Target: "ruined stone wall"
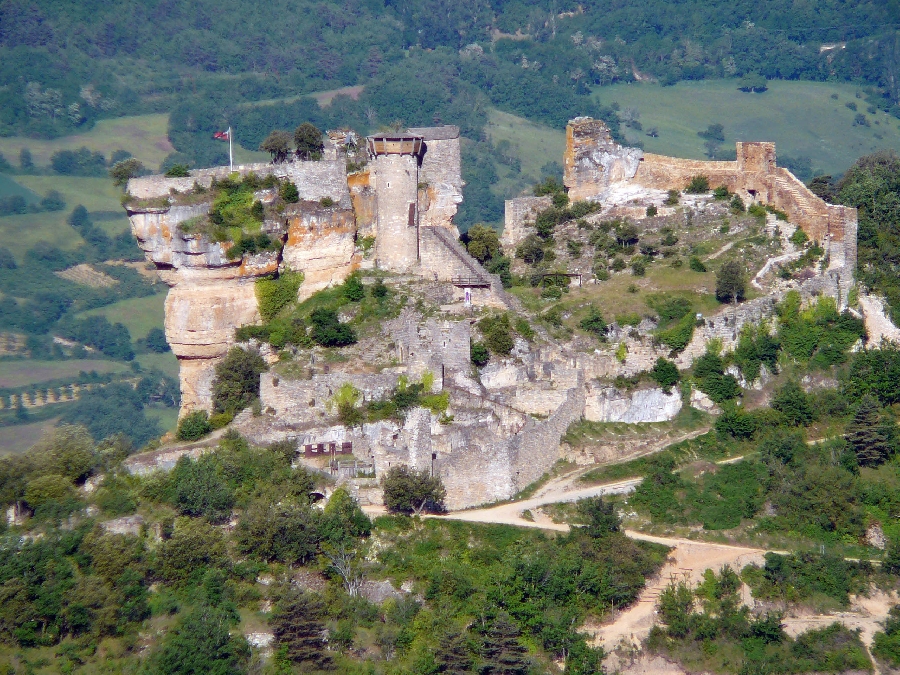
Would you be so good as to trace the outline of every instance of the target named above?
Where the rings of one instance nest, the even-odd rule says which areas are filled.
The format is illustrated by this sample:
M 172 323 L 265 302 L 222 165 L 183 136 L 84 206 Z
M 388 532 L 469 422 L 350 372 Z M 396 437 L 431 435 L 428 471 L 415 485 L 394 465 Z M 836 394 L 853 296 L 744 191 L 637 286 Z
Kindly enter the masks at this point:
M 564 184 L 569 190 L 570 199 L 576 201 L 596 197 L 613 183 L 631 179 L 637 170 L 639 161 L 643 153 L 640 149 L 623 147 L 613 141 L 606 124 L 601 121 L 586 117 L 579 117 L 570 121 L 566 130 L 567 141 L 564 157 Z
M 315 201 L 328 197 L 345 207 L 351 207 L 347 182 L 345 160 L 341 157 L 334 160 L 308 161 L 298 161 L 282 164 L 260 163 L 235 166 L 233 172 L 243 176 L 252 172 L 259 176 L 275 175 L 280 178 L 288 178 L 297 186 L 301 199 Z M 171 178 L 161 175 L 157 175 L 133 178 L 128 182 L 127 193 L 135 198 L 146 199 L 168 196 L 171 190 L 182 193 L 191 192 L 195 183 L 207 188 L 211 185 L 212 179 L 221 180 L 232 173 L 228 166 L 192 170 L 189 177 L 179 178 Z
M 383 154 L 375 158 L 375 180 L 377 199 L 376 211 L 377 215 L 376 258 L 380 267 L 396 271 L 409 271 L 418 264 L 417 161 L 415 155 Z
M 549 196 L 532 197 L 520 197 L 505 201 L 505 210 L 504 227 L 501 237 L 501 243 L 507 255 L 513 255 L 518 244 L 528 236 L 529 232 L 526 223 L 533 222 L 538 212 L 550 207 L 553 199 Z
M 439 127 L 440 134 L 429 133 L 430 129 L 410 129 L 410 133 L 421 133 L 425 139 L 424 152 L 419 169 L 419 182 L 422 186 L 419 199 L 420 211 L 420 227 L 443 227 L 452 229 L 454 234 L 459 235 L 452 221 L 463 198 L 462 194 L 461 153 L 458 127 Z
M 304 300 L 317 291 L 343 282 L 349 274 L 358 268 L 360 260 L 355 254 L 356 240 L 356 224 L 353 209 L 337 207 L 323 207 L 317 202 L 301 202 L 286 209 L 285 214 L 288 227 L 287 240 L 282 253 L 284 263 L 287 268 L 304 271 L 304 281 L 299 290 L 299 299 Z
M 393 334 L 398 349 L 398 360 L 407 367 L 408 375 L 414 379 L 419 379 L 427 370 L 435 376 L 435 386 L 439 389 L 443 386 L 442 374 L 449 375 L 456 372 L 469 372 L 471 365 L 470 359 L 471 327 L 469 321 L 440 321 L 431 317 L 421 324 L 409 317 L 405 322 L 403 328 Z
M 375 237 L 377 232 L 377 202 L 375 190 L 375 165 L 368 165 L 365 169 L 348 175 L 347 178 L 353 210 L 356 218 L 358 237 Z

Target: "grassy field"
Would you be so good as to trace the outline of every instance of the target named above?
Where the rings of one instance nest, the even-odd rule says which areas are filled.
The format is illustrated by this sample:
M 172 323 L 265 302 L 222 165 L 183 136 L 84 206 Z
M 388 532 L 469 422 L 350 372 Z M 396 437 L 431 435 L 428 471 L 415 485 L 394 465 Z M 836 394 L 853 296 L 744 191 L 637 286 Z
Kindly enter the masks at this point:
M 623 108 L 637 108 L 644 131 L 626 130 L 632 140 L 640 139 L 648 152 L 688 158 L 704 158 L 703 139 L 696 134 L 712 123 L 722 123 L 725 128 L 726 146 L 738 140 L 775 141 L 780 156 L 807 156 L 817 171 L 835 175 L 843 172 L 861 155 L 888 148 L 900 149 L 900 120 L 881 112 L 870 114 L 864 101 L 856 98 L 857 88 L 850 84 L 770 81 L 768 91 L 761 94 L 748 94 L 737 91 L 734 80 L 706 80 L 665 87 L 655 84 L 628 84 L 599 88 L 594 96 L 603 104 L 617 103 Z M 856 112 L 864 113 L 872 126 L 852 126 Z M 655 126 L 659 132 L 659 138 L 647 137 L 645 130 Z M 847 102 L 857 104 L 858 112 L 845 107 Z
M 76 318 L 84 318 L 88 316 L 104 316 L 112 323 L 120 322 L 127 327 L 133 340 L 145 337 L 150 329 L 156 327 L 163 328 L 165 293 L 159 293 L 151 296 L 128 299 L 103 307 L 86 311 L 76 315 Z
M 489 114 L 489 120 L 486 130 L 494 145 L 503 140 L 507 140 L 516 150 L 521 163 L 522 173 L 539 178 L 541 167 L 550 160 L 561 163 L 565 146 L 565 131 L 534 123 L 520 117 L 491 108 Z
M 179 375 L 179 367 L 177 359 L 171 352 L 161 354 L 151 353 L 139 354 L 136 359 L 143 369 L 148 370 L 153 369 L 157 369 L 169 376 L 177 379 Z
M 147 407 L 145 410 L 147 417 L 151 419 L 157 419 L 160 423 L 163 433 L 176 430 L 178 415 L 178 408 L 155 408 Z
M 93 151 L 99 151 L 107 158 L 116 150 L 122 149 L 131 152 L 134 156 L 151 169 L 156 169 L 165 157 L 174 150 L 167 137 L 168 114 L 152 114 L 151 115 L 133 116 L 101 120 L 90 131 L 51 140 L 44 140 L 21 137 L 0 138 L 0 152 L 14 165 L 18 163 L 19 154 L 22 148 L 27 147 L 32 153 L 34 161 L 39 166 L 49 165 L 51 155 L 60 150 L 86 147 Z
M 0 426 L 0 455 L 5 455 L 23 452 L 31 447 L 39 440 L 43 433 L 56 425 L 59 418 L 50 419 L 26 424 L 8 426 Z
M 37 360 L 8 360 L 0 361 L 0 388 L 9 388 L 44 382 L 56 379 L 74 378 L 81 372 L 115 373 L 127 371 L 128 367 L 125 363 L 99 359 L 80 359 L 76 360 L 43 361 Z
M 10 177 L 0 173 L 0 198 L 5 197 L 19 195 L 23 197 L 30 203 L 39 202 L 42 196 L 32 191 L 20 184 Z

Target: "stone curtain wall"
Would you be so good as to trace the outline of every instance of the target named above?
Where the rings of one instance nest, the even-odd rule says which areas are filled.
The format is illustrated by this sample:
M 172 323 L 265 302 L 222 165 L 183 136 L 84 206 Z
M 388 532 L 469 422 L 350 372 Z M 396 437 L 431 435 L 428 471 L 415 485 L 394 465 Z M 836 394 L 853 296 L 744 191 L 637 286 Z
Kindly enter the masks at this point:
M 852 272 L 856 263 L 857 214 L 855 209 L 827 204 L 813 193 L 786 169 L 777 167 L 775 144 L 766 142 L 737 142 L 735 161 L 708 161 L 673 158 L 648 153 L 641 156 L 635 171 L 628 175 L 632 156 L 612 140 L 604 123 L 590 118 L 576 118 L 567 125 L 567 145 L 565 153 L 565 183 L 572 199 L 599 199 L 611 181 L 629 181 L 648 188 L 664 190 L 675 189 L 681 190 L 697 175 L 707 175 L 711 187 L 725 186 L 748 199 L 771 205 L 787 214 L 790 222 L 801 228 L 811 239 L 819 241 L 829 253 L 831 268 L 852 271 L 842 275 L 841 291 L 846 295 L 852 282 Z M 509 217 L 514 226 L 517 221 L 514 210 Z
M 325 197 L 329 197 L 347 209 L 351 206 L 346 174 L 345 160 L 342 155 L 338 160 L 302 161 L 282 164 L 260 163 L 234 166 L 234 172 L 243 177 L 251 172 L 262 177 L 269 175 L 290 179 L 297 186 L 301 199 L 312 201 L 318 201 Z M 157 198 L 169 195 L 171 190 L 182 193 L 191 191 L 195 183 L 207 188 L 211 185 L 212 179 L 222 180 L 232 173 L 228 166 L 192 170 L 189 177 L 179 178 L 170 178 L 163 175 L 157 175 L 133 178 L 128 182 L 127 193 L 136 198 L 143 199 Z
M 573 202 L 597 196 L 613 183 L 628 180 L 634 176 L 643 153 L 640 149 L 623 147 L 613 141 L 608 128 L 602 121 L 586 117 L 579 117 L 570 121 L 566 130 L 567 141 L 564 156 L 564 184 L 569 190 L 569 196 Z

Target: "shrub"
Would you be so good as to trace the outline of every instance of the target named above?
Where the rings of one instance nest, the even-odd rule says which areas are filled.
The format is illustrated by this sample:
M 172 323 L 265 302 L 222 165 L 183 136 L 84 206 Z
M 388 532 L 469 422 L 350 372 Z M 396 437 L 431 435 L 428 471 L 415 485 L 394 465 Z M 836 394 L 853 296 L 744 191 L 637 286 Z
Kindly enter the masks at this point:
M 178 424 L 177 431 L 177 439 L 184 441 L 194 441 L 200 439 L 211 431 L 211 427 L 209 423 L 208 414 L 205 410 L 190 413 L 181 419 Z
M 691 256 L 689 259 L 689 269 L 695 272 L 704 273 L 708 271 L 704 263 L 696 256 Z
M 650 377 L 655 381 L 668 393 L 671 387 L 675 385 L 680 379 L 680 374 L 675 364 L 669 360 L 659 357 L 654 366 L 650 371 Z
M 745 212 L 746 208 L 744 202 L 738 194 L 734 194 L 732 198 L 730 203 L 730 207 L 731 211 L 737 214 Z
M 382 279 L 377 279 L 373 285 L 372 284 L 371 293 L 372 297 L 381 300 L 385 299 L 388 295 L 389 291 L 386 285 L 384 284 Z
M 686 187 L 685 192 L 689 194 L 702 194 L 709 191 L 709 180 L 707 176 L 703 175 L 697 175 L 692 178 Z
M 803 230 L 798 227 L 788 240 L 796 246 L 801 247 L 809 241 L 809 238 Z
M 258 351 L 241 349 L 240 347 L 232 347 L 223 360 L 216 365 L 213 386 L 213 405 L 215 412 L 226 412 L 237 413 L 259 398 L 260 374 L 267 370 L 267 366 Z
M 312 325 L 310 336 L 317 344 L 327 347 L 340 347 L 354 344 L 357 340 L 356 335 L 351 326 L 340 322 L 335 310 L 324 308 L 317 308 L 311 313 L 310 318 Z
M 658 211 L 657 207 L 655 205 L 651 205 L 646 208 L 646 216 L 649 217 L 654 217 L 657 215 Z
M 327 208 L 334 206 L 336 202 L 329 195 L 320 199 L 319 202 L 320 206 Z
M 299 192 L 295 184 L 290 181 L 284 181 L 279 188 L 279 194 L 282 200 L 288 203 L 295 203 L 299 202 Z
M 474 364 L 478 367 L 482 367 L 487 364 L 490 358 L 490 352 L 484 344 L 480 342 L 472 342 L 470 346 L 470 358 L 473 364 Z
M 694 317 L 689 314 L 681 319 L 670 328 L 657 331 L 656 339 L 663 344 L 669 347 L 672 351 L 679 352 L 685 348 L 692 338 L 695 326 L 695 322 Z
M 673 206 L 678 204 L 680 200 L 680 191 L 673 189 L 668 191 L 666 200 L 664 202 L 665 205 Z
M 596 337 L 600 342 L 605 341 L 607 329 L 607 325 L 598 309 L 592 304 L 589 309 L 588 315 L 582 319 L 579 325 L 582 329 Z
M 525 238 L 519 245 L 516 250 L 516 256 L 529 264 L 535 264 L 541 262 L 545 256 L 543 245 L 540 238 L 536 235 L 532 234 Z
M 726 185 L 723 185 L 718 187 L 713 190 L 713 196 L 715 200 L 727 200 L 731 195 Z
M 646 266 L 643 260 L 638 259 L 631 262 L 632 273 L 634 276 L 641 277 L 645 276 L 646 272 Z
M 626 264 L 622 258 L 616 257 L 611 264 L 611 269 L 616 272 L 624 270 L 626 266 Z
M 189 167 L 184 164 L 173 164 L 165 173 L 165 177 L 189 177 Z
M 485 317 L 478 322 L 478 327 L 484 337 L 484 344 L 491 352 L 503 356 L 508 355 L 512 350 L 514 346 L 514 340 L 508 316 L 504 314 L 491 317 Z
M 365 289 L 360 279 L 360 275 L 356 273 L 349 275 L 342 286 L 342 291 L 345 298 L 352 302 L 357 302 L 361 300 L 365 297 Z
M 776 392 L 771 404 L 772 409 L 781 412 L 790 424 L 795 425 L 805 426 L 812 422 L 814 415 L 808 397 L 801 387 L 795 381 L 789 381 Z
M 264 321 L 271 321 L 286 306 L 297 299 L 297 293 L 304 280 L 303 272 L 294 272 L 286 270 L 276 278 L 268 278 L 257 280 L 255 289 L 261 316 Z

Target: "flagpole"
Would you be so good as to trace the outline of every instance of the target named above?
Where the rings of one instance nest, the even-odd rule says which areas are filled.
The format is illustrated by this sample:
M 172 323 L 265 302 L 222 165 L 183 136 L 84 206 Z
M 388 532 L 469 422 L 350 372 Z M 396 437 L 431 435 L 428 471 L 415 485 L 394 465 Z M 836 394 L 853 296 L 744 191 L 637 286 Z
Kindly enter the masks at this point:
M 230 171 L 233 172 L 233 145 L 232 141 L 233 135 L 232 129 L 229 125 L 228 133 L 229 141 L 229 161 Z

